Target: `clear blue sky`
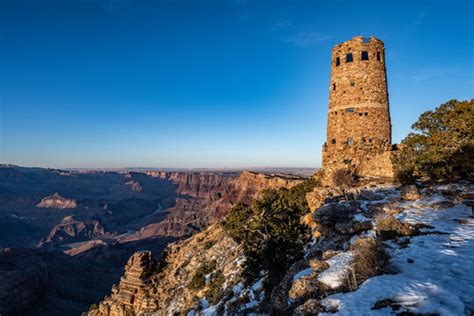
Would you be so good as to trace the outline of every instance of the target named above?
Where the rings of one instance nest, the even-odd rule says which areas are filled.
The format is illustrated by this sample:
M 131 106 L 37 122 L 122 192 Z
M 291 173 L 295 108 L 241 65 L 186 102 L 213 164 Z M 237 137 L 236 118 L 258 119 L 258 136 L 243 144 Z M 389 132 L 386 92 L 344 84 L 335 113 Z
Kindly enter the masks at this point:
M 329 86 L 331 46 L 358 35 L 375 36 L 385 41 L 394 142 L 399 142 L 410 130 L 411 125 L 421 113 L 451 99 L 471 99 L 474 91 L 473 38 L 473 1 L 279 1 L 249 0 L 183 1 L 104 1 L 94 0 L 42 1 L 0 0 L 0 162 L 33 166 L 62 167 L 113 167 L 136 166 L 159 167 L 284 167 L 319 167 L 325 134 Z

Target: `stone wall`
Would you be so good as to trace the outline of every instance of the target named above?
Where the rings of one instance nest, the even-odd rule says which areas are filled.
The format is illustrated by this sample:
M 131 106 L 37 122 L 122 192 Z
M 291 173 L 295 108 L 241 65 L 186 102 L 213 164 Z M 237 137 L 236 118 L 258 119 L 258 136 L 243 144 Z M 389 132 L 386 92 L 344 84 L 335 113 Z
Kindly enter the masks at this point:
M 336 169 L 350 169 L 354 171 L 360 176 L 375 176 L 392 177 L 392 172 L 390 159 L 391 143 L 391 127 L 387 87 L 384 46 L 383 42 L 372 36 L 368 39 L 358 36 L 346 42 L 336 45 L 332 51 L 332 61 L 327 132 L 327 138 L 323 148 L 323 168 L 327 177 Z

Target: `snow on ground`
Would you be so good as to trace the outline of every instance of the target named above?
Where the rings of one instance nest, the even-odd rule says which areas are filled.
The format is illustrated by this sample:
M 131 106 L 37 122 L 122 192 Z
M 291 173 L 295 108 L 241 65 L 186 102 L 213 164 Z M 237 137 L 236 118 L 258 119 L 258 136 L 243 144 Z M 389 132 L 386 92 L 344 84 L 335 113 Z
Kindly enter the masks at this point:
M 361 214 L 358 214 L 354 215 L 354 220 L 358 221 L 359 222 L 371 221 L 369 220 L 372 220 L 368 218 Z
M 293 281 L 295 281 L 303 277 L 311 274 L 312 272 L 312 268 L 309 268 L 305 269 L 299 272 L 293 276 Z
M 437 210 L 431 207 L 430 204 L 445 200 L 441 195 L 435 195 L 425 200 L 413 202 L 405 202 L 401 205 L 406 209 L 397 217 L 403 221 L 428 224 L 435 228 L 423 230 L 433 234 L 412 237 L 409 246 L 403 249 L 392 243 L 393 247 L 391 263 L 400 271 L 396 274 L 373 277 L 364 282 L 357 291 L 331 295 L 321 302 L 328 308 L 332 307 L 338 310 L 337 315 L 389 315 L 393 314 L 392 308 L 388 307 L 375 310 L 371 309 L 377 301 L 384 299 L 390 299 L 402 307 L 398 311 L 407 311 L 415 313 L 435 313 L 441 315 L 470 315 L 474 309 L 474 219 L 469 217 L 472 209 L 460 203 L 453 208 Z
M 347 275 L 353 256 L 352 252 L 348 251 L 349 252 L 343 252 L 336 255 L 326 261 L 330 267 L 326 270 L 319 274 L 318 281 L 323 283 L 334 289 L 342 285 Z

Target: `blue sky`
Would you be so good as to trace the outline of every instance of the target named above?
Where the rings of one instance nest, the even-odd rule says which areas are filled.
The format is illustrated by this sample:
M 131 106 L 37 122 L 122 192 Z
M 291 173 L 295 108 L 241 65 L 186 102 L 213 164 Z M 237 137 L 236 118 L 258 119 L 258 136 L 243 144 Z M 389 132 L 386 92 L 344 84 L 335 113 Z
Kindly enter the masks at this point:
M 411 125 L 421 113 L 451 99 L 471 99 L 474 91 L 473 36 L 473 1 L 270 1 L 258 0 L 182 1 L 178 0 L 156 1 L 97 0 L 57 1 L 0 1 L 0 162 L 32 166 L 59 167 L 115 167 L 136 166 L 159 167 L 318 167 L 321 160 L 321 147 L 324 141 L 328 100 L 331 46 L 358 35 L 375 36 L 385 41 L 389 90 L 394 142 L 399 142 L 410 130 Z

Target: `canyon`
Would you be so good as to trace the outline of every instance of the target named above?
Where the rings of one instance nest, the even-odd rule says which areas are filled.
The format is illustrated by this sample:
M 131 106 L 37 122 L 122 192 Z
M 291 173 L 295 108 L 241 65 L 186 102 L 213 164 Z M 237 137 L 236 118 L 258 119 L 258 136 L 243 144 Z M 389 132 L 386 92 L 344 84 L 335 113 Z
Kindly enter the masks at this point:
M 28 314 L 41 315 L 61 314 L 76 315 L 87 310 L 90 305 L 101 300 L 110 290 L 112 284 L 117 283 L 130 256 L 137 251 L 150 251 L 154 258 L 160 258 L 164 249 L 169 243 L 188 237 L 221 220 L 235 203 L 242 201 L 249 203 L 265 189 L 291 187 L 303 181 L 305 176 L 269 172 L 263 173 L 243 171 L 193 171 L 119 170 L 115 171 L 79 170 L 61 170 L 1 165 L 0 170 L 0 266 L 0 303 L 2 315 Z

